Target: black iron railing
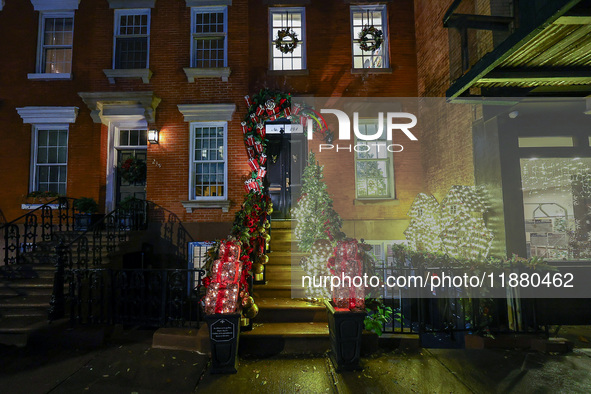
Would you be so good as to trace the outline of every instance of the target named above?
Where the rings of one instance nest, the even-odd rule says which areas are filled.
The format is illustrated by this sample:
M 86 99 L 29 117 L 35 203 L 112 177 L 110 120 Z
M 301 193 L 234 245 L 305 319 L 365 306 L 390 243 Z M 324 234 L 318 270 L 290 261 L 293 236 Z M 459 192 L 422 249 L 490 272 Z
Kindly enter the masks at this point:
M 393 310 L 393 320 L 384 326 L 384 333 L 404 333 L 427 334 L 439 333 L 451 336 L 461 333 L 472 333 L 486 335 L 509 333 L 530 333 L 547 332 L 547 327 L 537 321 L 536 301 L 532 299 L 508 298 L 485 298 L 481 296 L 476 297 L 462 288 L 451 286 L 439 286 L 433 294 L 427 294 L 430 290 L 413 286 L 395 287 L 383 286 L 377 295 L 388 306 Z M 376 261 L 376 274 L 386 281 L 386 277 L 417 277 L 426 278 L 430 273 L 439 271 L 454 272 L 454 266 L 458 261 L 445 257 L 446 265 L 425 265 L 425 255 L 416 254 L 410 259 L 399 260 L 395 256 L 387 261 Z
M 92 268 L 88 269 L 74 269 L 67 272 L 69 287 L 67 302 L 71 323 L 86 324 L 117 324 L 151 327 L 176 326 L 198 326 L 200 318 L 199 298 L 199 288 L 205 272 L 199 269 L 117 269 Z
M 1 226 L 0 227 L 0 234 L 3 245 L 2 264 L 5 267 L 24 263 L 28 261 L 24 257 L 27 252 L 32 252 L 36 251 L 40 244 L 53 241 L 58 233 L 62 234 L 70 231 L 74 231 L 75 223 L 75 216 L 78 212 L 74 208 L 74 204 L 75 199 L 66 197 L 59 197 L 34 209 L 27 213 Z

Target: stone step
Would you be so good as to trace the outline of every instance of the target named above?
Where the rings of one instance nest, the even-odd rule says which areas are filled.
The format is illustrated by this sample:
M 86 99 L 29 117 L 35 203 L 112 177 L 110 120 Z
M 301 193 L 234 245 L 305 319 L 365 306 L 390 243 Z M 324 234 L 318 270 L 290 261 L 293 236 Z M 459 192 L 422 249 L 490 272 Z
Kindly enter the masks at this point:
M 291 284 L 272 284 L 268 283 L 265 285 L 261 285 L 255 286 L 253 291 L 255 299 L 264 298 L 304 298 L 305 293 L 303 288 L 295 288 L 292 293 L 292 288 Z
M 271 266 L 266 266 L 266 277 L 267 281 L 271 282 L 277 280 L 289 280 L 293 278 L 297 280 L 301 280 L 301 276 L 305 274 L 299 267 L 293 267 L 290 265 L 275 265 Z
M 4 317 L 0 318 L 0 334 L 18 334 L 27 333 L 32 331 L 46 324 L 48 319 L 47 312 L 43 315 L 35 316 L 18 316 Z
M 42 295 L 32 295 L 30 296 L 6 297 L 0 299 L 0 311 L 8 309 L 31 308 L 49 307 L 49 297 Z
M 278 354 L 318 354 L 326 352 L 330 348 L 328 324 L 324 322 L 317 322 L 283 323 L 280 322 L 276 323 L 253 323 L 253 330 L 240 333 L 239 353 L 245 355 L 249 355 L 266 356 Z
M 271 227 L 273 230 L 278 229 L 291 229 L 295 222 L 291 220 L 282 220 L 274 219 L 276 220 L 271 220 Z
M 41 284 L 32 284 L 34 283 L 24 286 L 20 285 L 16 286 L 4 286 L 0 285 L 0 298 L 10 297 L 17 296 L 24 296 L 43 295 L 48 297 L 52 294 L 53 286 L 54 285 L 45 283 Z
M 42 306 L 35 307 L 13 308 L 0 308 L 0 315 L 2 318 L 23 317 L 39 317 L 39 316 L 47 318 L 49 307 L 49 301 L 47 304 Z
M 311 302 L 299 299 L 283 298 L 260 298 L 255 300 L 260 312 L 253 321 L 257 323 L 303 322 L 307 323 L 312 322 L 327 322 L 327 314 L 325 306 L 320 303 Z
M 297 252 L 298 250 L 298 242 L 297 242 L 290 240 L 276 240 L 273 236 L 271 239 L 270 246 L 270 250 L 273 251 L 292 251 Z
M 269 255 L 269 260 L 268 265 L 291 265 L 292 261 L 299 266 L 299 262 L 301 258 L 309 255 L 305 253 L 296 252 L 298 253 L 293 253 L 290 251 L 272 251 Z

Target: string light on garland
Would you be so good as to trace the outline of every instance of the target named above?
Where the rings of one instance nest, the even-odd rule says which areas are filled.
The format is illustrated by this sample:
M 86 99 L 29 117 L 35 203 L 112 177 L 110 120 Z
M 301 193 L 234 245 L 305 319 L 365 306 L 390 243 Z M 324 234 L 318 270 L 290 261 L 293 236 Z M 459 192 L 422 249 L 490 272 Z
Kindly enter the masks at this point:
M 455 258 L 472 259 L 481 259 L 487 257 L 491 247 L 493 239 L 493 234 L 486 226 L 482 217 L 475 217 L 465 213 L 459 213 L 451 223 L 445 227 L 441 234 L 442 244 L 442 251 L 450 256 Z

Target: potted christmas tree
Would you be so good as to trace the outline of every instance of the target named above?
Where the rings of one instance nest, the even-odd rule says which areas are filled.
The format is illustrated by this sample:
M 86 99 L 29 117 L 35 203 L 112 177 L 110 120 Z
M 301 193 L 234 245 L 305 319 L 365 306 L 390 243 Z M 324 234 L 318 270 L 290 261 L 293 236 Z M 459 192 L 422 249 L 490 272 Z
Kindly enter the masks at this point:
M 92 198 L 87 197 L 83 197 L 75 200 L 73 205 L 75 210 L 78 212 L 74 214 L 74 229 L 78 231 L 86 231 L 96 222 L 98 218 L 94 215 L 98 210 L 98 203 Z

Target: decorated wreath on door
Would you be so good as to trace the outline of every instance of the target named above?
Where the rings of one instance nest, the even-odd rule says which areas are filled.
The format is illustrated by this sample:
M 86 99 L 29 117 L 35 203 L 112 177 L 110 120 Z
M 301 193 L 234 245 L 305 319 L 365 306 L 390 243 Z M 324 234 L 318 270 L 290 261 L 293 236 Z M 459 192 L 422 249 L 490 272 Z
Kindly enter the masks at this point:
M 383 40 L 383 31 L 372 25 L 363 27 L 363 28 L 359 34 L 359 46 L 361 50 L 369 52 L 373 52 L 380 48 L 382 44 Z
M 118 169 L 120 175 L 122 179 L 130 183 L 143 182 L 146 180 L 146 176 L 147 170 L 146 162 L 140 159 L 133 157 L 134 158 L 129 158 L 122 162 Z

